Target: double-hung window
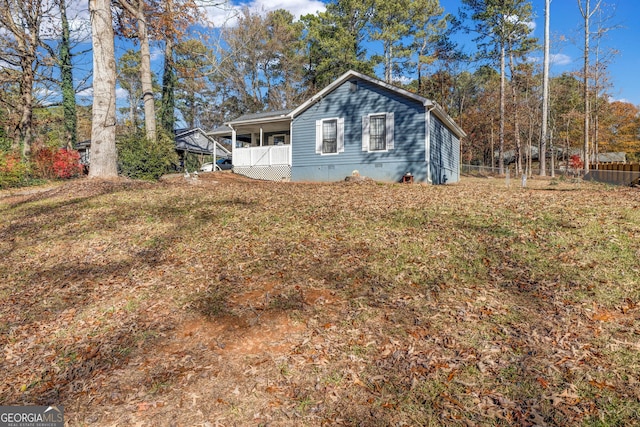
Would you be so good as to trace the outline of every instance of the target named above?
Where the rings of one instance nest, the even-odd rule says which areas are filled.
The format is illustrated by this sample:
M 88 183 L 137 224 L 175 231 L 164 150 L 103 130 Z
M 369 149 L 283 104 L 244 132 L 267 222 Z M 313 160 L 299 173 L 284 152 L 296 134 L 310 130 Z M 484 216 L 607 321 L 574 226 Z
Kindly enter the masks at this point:
M 382 151 L 386 150 L 386 115 L 378 115 L 370 116 L 369 121 L 369 151 Z
M 316 153 L 321 154 L 337 154 L 344 151 L 344 118 L 326 118 L 328 119 L 316 120 Z
M 394 149 L 394 113 L 379 113 L 367 115 L 362 117 L 362 150 L 370 152 L 383 151 L 388 151 Z
M 322 153 L 326 154 L 337 153 L 337 119 L 329 120 L 323 121 L 322 126 Z

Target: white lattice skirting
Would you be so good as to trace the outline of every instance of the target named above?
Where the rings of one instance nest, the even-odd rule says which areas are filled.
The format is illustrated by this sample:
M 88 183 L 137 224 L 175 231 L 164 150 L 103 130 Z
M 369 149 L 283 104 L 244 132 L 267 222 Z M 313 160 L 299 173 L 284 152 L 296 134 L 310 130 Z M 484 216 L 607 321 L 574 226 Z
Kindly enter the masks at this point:
M 234 167 L 233 172 L 254 179 L 273 181 L 291 181 L 291 167 L 286 165 L 281 166 L 276 166 Z

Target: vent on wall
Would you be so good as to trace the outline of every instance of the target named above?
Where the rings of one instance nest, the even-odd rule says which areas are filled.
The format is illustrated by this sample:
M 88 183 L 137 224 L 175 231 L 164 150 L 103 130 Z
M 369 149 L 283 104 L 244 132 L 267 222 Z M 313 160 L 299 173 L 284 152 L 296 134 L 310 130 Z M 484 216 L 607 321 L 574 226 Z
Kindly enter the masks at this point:
M 351 93 L 353 93 L 357 91 L 358 87 L 357 80 L 353 80 L 349 81 L 349 89 Z

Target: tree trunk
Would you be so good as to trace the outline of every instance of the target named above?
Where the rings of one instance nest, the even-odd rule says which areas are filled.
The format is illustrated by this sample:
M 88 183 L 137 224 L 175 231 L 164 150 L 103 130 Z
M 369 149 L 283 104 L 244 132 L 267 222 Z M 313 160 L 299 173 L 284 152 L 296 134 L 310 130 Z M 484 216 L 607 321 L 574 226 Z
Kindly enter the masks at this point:
M 501 44 L 500 69 L 500 86 L 499 127 L 499 174 L 502 175 L 505 173 L 504 162 L 505 120 L 505 49 L 505 44 Z
M 540 176 L 546 176 L 546 152 L 548 136 L 547 135 L 548 131 L 549 99 L 549 83 L 550 45 L 550 0 L 545 0 L 545 19 L 544 42 L 543 82 L 543 93 L 541 135 L 539 150 Z
M 29 157 L 31 152 L 31 144 L 33 136 L 33 95 L 34 73 L 32 65 L 35 61 L 35 57 L 30 55 L 24 55 L 21 59 L 21 65 L 22 77 L 20 83 L 20 120 L 18 124 L 17 143 L 21 147 L 22 157 L 25 159 Z
M 589 80 L 589 52 L 590 30 L 590 17 L 597 11 L 603 0 L 598 0 L 598 1 L 593 9 L 591 9 L 591 0 L 585 0 L 585 6 L 582 5 L 582 0 L 578 0 L 579 9 L 584 19 L 584 57 L 583 74 L 584 117 L 584 143 L 583 148 L 584 160 L 584 172 L 585 174 L 589 172 L 590 155 L 589 150 L 590 117 Z
M 144 1 L 139 0 L 139 4 L 137 16 L 138 37 L 140 42 L 141 64 L 140 70 L 141 76 L 141 83 L 143 94 L 143 98 L 145 117 L 145 126 L 147 138 L 152 141 L 156 141 L 156 123 L 154 97 L 152 82 L 152 78 L 150 60 L 150 43 L 146 18 L 144 11 Z
M 113 26 L 110 0 L 89 0 L 89 6 L 91 18 L 93 57 L 93 95 L 91 145 L 89 177 L 94 178 L 111 178 L 117 176 L 117 158 L 115 138 L 116 112 L 116 69 Z
M 64 119 L 65 137 L 67 148 L 71 149 L 74 148 L 77 142 L 77 121 L 75 91 L 73 83 L 72 58 L 70 43 L 70 29 L 67 14 L 65 0 L 59 0 L 59 6 L 61 17 L 62 32 L 60 50 L 60 64 L 62 99 Z
M 172 37 L 168 37 L 165 42 L 165 61 L 163 75 L 162 95 L 161 118 L 161 125 L 164 130 L 170 134 L 174 133 L 175 121 L 175 93 L 176 77 L 173 56 L 173 49 L 174 45 Z
M 585 174 L 589 172 L 589 146 L 590 118 L 589 82 L 588 74 L 589 72 L 589 8 L 590 2 L 587 0 L 587 13 L 585 16 L 585 29 L 584 33 L 585 37 L 584 52 L 583 80 L 584 112 L 584 137 L 583 150 L 584 156 L 583 160 L 584 164 L 584 172 Z
M 516 171 L 518 175 L 522 173 L 522 153 L 520 133 L 519 123 L 518 104 L 517 89 L 514 83 L 515 67 L 513 57 L 512 49 L 510 49 L 510 56 L 509 54 L 511 73 L 511 82 L 513 110 L 514 130 L 515 151 Z

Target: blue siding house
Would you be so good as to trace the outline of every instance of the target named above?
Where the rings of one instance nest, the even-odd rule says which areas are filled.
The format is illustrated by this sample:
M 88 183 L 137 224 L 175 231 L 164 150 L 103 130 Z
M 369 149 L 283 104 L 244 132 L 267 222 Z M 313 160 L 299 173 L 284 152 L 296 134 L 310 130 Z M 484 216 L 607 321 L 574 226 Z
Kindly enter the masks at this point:
M 466 134 L 436 103 L 405 90 L 350 70 L 297 108 L 290 110 L 241 116 L 225 125 L 231 132 L 234 172 L 260 179 L 318 182 L 340 181 L 357 171 L 360 175 L 384 182 L 400 182 L 407 173 L 413 176 L 414 181 L 437 184 L 452 183 L 459 181 L 460 140 Z M 213 131 L 213 135 L 229 137 L 221 132 Z

